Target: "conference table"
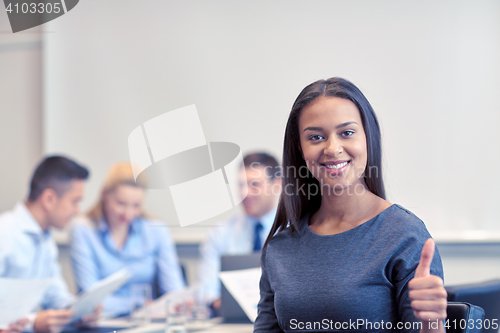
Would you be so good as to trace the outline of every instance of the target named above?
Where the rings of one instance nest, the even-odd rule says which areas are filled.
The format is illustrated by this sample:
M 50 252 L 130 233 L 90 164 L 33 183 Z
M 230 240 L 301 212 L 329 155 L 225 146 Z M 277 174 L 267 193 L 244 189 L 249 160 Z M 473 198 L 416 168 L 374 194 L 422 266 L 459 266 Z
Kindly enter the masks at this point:
M 148 324 L 140 326 L 133 326 L 128 320 L 119 318 L 117 319 L 107 319 L 101 320 L 98 324 L 98 328 L 87 330 L 84 332 L 93 333 L 112 333 L 116 330 L 116 333 L 165 333 L 166 326 L 164 321 L 154 321 Z M 200 325 L 187 325 L 187 333 L 253 333 L 253 324 L 230 324 L 222 323 L 222 318 L 214 318 L 207 322 Z

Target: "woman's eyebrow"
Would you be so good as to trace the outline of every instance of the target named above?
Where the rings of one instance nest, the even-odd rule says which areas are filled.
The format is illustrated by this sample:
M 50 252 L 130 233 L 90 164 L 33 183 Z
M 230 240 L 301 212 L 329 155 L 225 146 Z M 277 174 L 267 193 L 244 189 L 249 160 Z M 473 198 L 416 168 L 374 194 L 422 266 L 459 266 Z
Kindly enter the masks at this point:
M 305 130 L 317 131 L 321 131 L 324 129 L 320 127 L 308 127 L 306 128 L 305 128 L 303 132 L 307 131 Z
M 347 126 L 351 124 L 358 124 L 354 121 L 349 121 L 351 122 L 346 122 L 338 125 L 337 124 L 336 129 Z M 305 130 L 317 131 L 321 131 L 324 129 L 321 127 L 306 127 L 303 132 L 307 131 Z
M 336 127 L 336 129 L 340 129 L 339 128 L 347 126 L 351 124 L 358 124 L 354 121 L 349 121 L 351 122 L 346 122 L 341 124 Z

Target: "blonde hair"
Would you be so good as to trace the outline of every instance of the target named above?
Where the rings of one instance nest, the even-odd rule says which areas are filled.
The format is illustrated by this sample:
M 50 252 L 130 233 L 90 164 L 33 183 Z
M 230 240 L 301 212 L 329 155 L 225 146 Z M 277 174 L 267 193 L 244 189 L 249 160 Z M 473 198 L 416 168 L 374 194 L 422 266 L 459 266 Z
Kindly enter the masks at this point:
M 103 219 L 104 215 L 104 193 L 106 193 L 114 190 L 121 185 L 126 185 L 146 189 L 147 187 L 147 179 L 142 175 L 135 180 L 134 175 L 132 170 L 132 166 L 130 162 L 121 162 L 115 164 L 110 167 L 103 183 L 99 201 L 94 206 L 94 207 L 87 212 L 87 216 L 96 223 Z M 143 209 L 140 216 L 141 217 L 150 217 Z

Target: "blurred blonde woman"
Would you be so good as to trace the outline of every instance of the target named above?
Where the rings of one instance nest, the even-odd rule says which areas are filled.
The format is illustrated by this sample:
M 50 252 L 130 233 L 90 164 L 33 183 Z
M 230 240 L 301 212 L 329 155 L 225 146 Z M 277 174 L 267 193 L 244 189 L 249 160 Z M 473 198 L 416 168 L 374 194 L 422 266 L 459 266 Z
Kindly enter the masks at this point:
M 126 267 L 132 272 L 133 276 L 129 281 L 112 295 L 106 298 L 103 303 L 104 312 L 120 315 L 129 313 L 131 306 L 131 286 L 135 284 L 152 284 L 156 279 L 160 294 L 184 288 L 184 282 L 178 261 L 176 251 L 168 229 L 162 222 L 151 220 L 143 210 L 143 200 L 146 193 L 146 183 L 139 181 L 135 181 L 130 163 L 125 162 L 112 165 L 103 184 L 99 202 L 82 218 L 77 220 L 70 233 L 70 247 L 71 259 L 76 282 L 79 290 L 86 290 L 98 281 Z

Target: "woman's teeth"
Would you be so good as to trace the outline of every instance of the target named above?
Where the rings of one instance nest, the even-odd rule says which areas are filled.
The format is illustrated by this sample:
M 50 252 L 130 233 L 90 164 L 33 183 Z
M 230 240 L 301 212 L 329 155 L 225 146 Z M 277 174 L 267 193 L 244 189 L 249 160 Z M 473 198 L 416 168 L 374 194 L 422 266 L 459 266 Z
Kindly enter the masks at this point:
M 345 162 L 344 162 L 340 164 L 334 165 L 325 165 L 326 168 L 333 169 L 337 169 L 341 168 L 349 163 L 347 162 L 349 161 Z

